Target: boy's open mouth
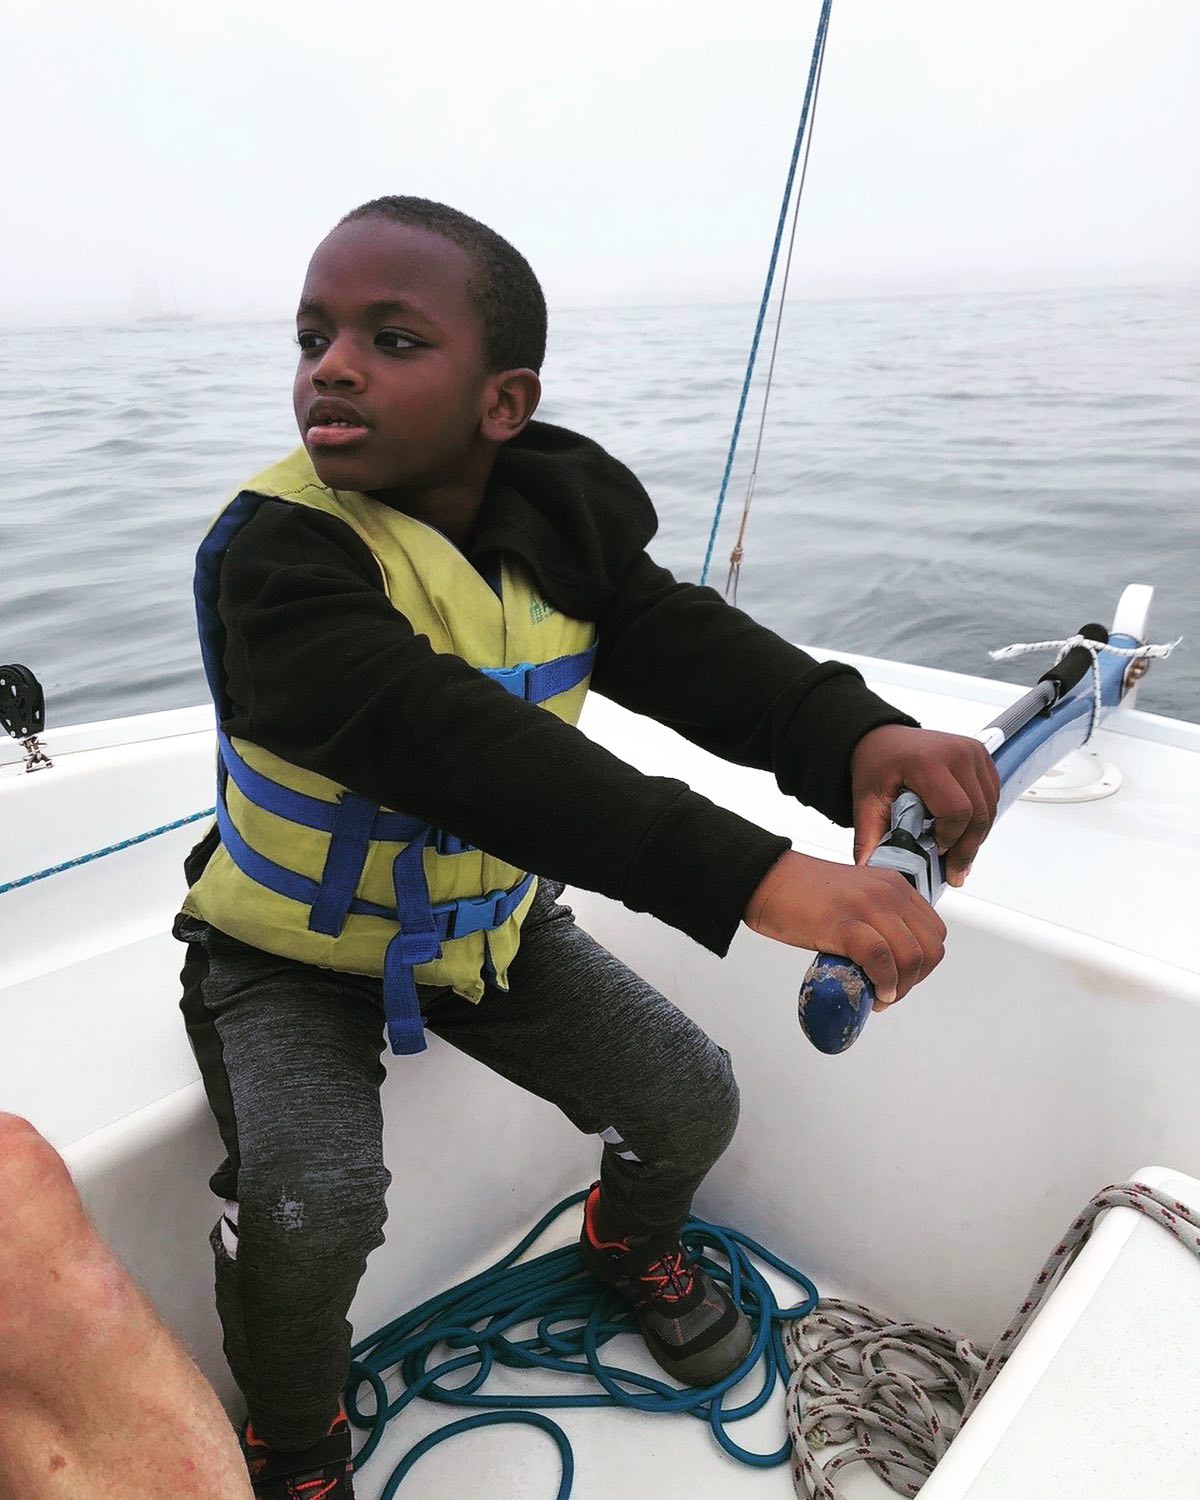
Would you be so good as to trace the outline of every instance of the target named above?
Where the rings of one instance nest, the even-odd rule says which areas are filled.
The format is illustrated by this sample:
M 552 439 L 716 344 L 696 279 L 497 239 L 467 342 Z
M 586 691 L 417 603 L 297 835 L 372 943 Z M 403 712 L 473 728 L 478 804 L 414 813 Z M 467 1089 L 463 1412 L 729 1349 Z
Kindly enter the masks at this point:
M 321 398 L 314 402 L 307 415 L 306 440 L 308 446 L 324 448 L 349 446 L 368 437 L 369 429 L 358 412 L 349 402 L 328 398 Z

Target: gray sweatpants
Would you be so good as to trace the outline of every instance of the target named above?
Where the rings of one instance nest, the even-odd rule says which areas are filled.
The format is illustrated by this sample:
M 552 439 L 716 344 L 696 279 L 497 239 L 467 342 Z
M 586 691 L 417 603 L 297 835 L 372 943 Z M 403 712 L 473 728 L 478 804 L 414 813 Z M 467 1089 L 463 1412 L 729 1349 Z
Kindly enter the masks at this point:
M 371 1250 L 383 1241 L 384 1195 L 391 1179 L 382 1159 L 381 1056 L 385 1044 L 381 984 L 376 978 L 332 972 L 262 952 L 188 916 L 178 917 L 174 934 L 187 944 L 181 1010 L 228 1156 L 209 1183 L 227 1207 L 211 1234 L 225 1353 L 258 1435 L 277 1448 L 301 1448 L 319 1439 L 336 1413 L 350 1358 L 349 1308 Z M 421 988 L 426 1028 L 510 1080 L 558 1106 L 577 1129 L 603 1138 L 600 1175 L 605 1217 L 624 1234 L 676 1229 L 686 1219 L 695 1190 L 733 1136 L 739 1100 L 728 1056 L 697 1025 L 577 927 L 570 909 L 555 902 L 563 887 L 543 881 L 526 919 L 507 994 L 490 986 L 478 1006 L 444 989 Z M 420 1060 L 395 1059 L 393 1067 L 420 1067 Z

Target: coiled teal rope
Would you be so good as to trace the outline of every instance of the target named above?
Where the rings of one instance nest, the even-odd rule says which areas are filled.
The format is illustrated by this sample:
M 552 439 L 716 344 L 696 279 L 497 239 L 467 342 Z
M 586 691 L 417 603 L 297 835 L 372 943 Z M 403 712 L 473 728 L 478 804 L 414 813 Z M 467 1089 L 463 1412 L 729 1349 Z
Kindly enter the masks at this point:
M 832 0 L 823 0 L 801 112 L 764 285 L 720 488 L 699 581 L 706 584 L 719 528 L 756 361 L 759 344 L 771 293 L 802 145 L 808 123 L 827 33 Z
M 599 1351 L 616 1335 L 638 1331 L 633 1312 L 617 1294 L 595 1282 L 583 1268 L 577 1246 L 571 1245 L 522 1262 L 521 1257 L 551 1223 L 585 1201 L 581 1191 L 556 1204 L 505 1256 L 481 1273 L 433 1297 L 355 1345 L 345 1407 L 351 1423 L 369 1433 L 354 1462 L 360 1469 L 379 1445 L 387 1425 L 418 1397 L 449 1405 L 484 1409 L 434 1431 L 408 1451 L 382 1491 L 381 1500 L 391 1500 L 408 1472 L 423 1454 L 447 1439 L 480 1426 L 515 1422 L 539 1427 L 553 1437 L 562 1458 L 562 1476 L 556 1500 L 570 1496 L 574 1464 L 569 1441 L 561 1426 L 539 1413 L 544 1410 L 623 1406 L 647 1413 L 690 1415 L 709 1424 L 717 1442 L 731 1457 L 760 1468 L 789 1462 L 790 1442 L 767 1454 L 750 1451 L 734 1441 L 727 1428 L 761 1409 L 789 1376 L 781 1325 L 811 1313 L 819 1297 L 809 1278 L 746 1236 L 695 1218 L 683 1231 L 684 1244 L 714 1278 L 724 1282 L 755 1328 L 754 1344 L 742 1366 L 718 1386 L 702 1390 L 685 1388 L 604 1362 Z M 552 1371 L 584 1384 L 576 1395 L 560 1391 L 530 1396 L 487 1393 L 483 1387 L 496 1366 Z M 802 1302 L 783 1309 L 751 1256 L 783 1274 L 803 1292 Z M 725 1394 L 761 1363 L 763 1383 L 755 1395 L 738 1406 L 726 1407 Z M 374 1410 L 364 1414 L 357 1399 L 364 1384 L 374 1395 Z M 391 1371 L 403 1386 L 391 1401 L 385 1377 Z M 459 1372 L 467 1372 L 459 1384 L 446 1383 Z M 517 1337 L 524 1325 L 534 1331 Z
M 204 818 L 215 816 L 215 807 L 209 807 L 124 840 L 8 882 L 0 884 L 0 896 L 7 893 L 131 847 Z

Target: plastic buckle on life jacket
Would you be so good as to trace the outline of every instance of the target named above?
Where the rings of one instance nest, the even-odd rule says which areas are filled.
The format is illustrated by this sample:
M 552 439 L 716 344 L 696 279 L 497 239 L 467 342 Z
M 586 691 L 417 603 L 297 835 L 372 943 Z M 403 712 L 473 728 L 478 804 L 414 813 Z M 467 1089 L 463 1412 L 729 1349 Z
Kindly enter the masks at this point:
M 522 663 L 506 668 L 487 668 L 484 674 L 513 696 L 527 700 L 530 671 L 532 667 L 532 663 Z
M 475 933 L 494 929 L 510 916 L 524 898 L 533 882 L 533 875 L 527 875 L 518 885 L 509 890 L 497 889 L 479 897 L 463 898 L 455 902 L 447 916 L 446 939 L 451 940 Z
M 479 897 L 462 898 L 457 901 L 449 915 L 446 938 L 453 940 L 478 932 L 488 930 L 496 925 L 499 902 L 509 893 L 503 890 L 496 890 Z

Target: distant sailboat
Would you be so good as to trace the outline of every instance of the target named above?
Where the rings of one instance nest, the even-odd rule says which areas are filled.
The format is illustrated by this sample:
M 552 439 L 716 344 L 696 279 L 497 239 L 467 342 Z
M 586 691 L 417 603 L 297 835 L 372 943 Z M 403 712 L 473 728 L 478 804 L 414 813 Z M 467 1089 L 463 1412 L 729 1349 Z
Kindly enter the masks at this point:
M 143 274 L 138 279 L 130 308 L 136 322 L 144 324 L 165 324 L 189 322 L 193 320 L 195 313 L 179 311 L 174 285 L 170 284 L 170 304 L 164 304 L 158 279 L 150 274 Z

